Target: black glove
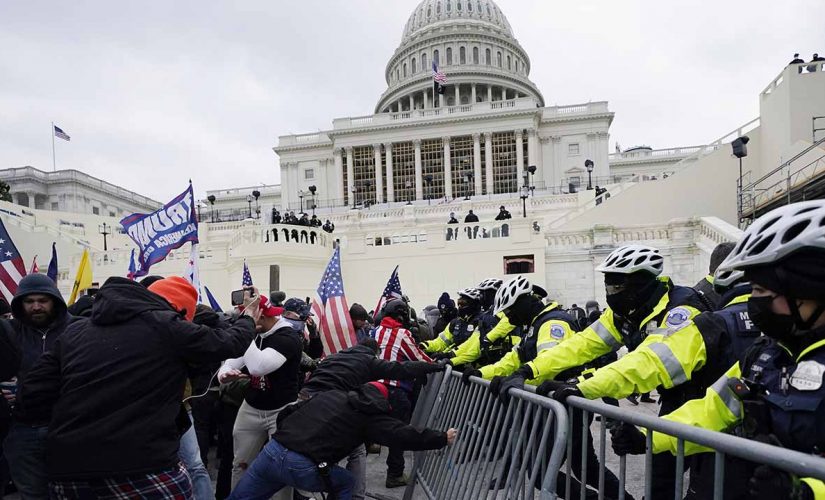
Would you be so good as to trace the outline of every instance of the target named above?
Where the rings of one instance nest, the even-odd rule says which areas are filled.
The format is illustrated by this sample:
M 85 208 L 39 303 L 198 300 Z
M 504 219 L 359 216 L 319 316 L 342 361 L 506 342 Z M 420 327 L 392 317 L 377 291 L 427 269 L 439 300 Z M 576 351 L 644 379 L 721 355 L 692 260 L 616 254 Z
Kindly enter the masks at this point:
M 488 391 L 495 397 L 498 396 L 500 387 L 505 377 L 497 376 L 492 378 L 488 387 Z
M 440 353 L 435 353 L 430 356 L 433 360 L 451 359 L 451 358 L 455 357 L 455 354 L 451 352 L 438 352 Z
M 422 376 L 428 375 L 426 374 L 444 371 L 445 367 L 442 365 L 421 361 L 410 361 L 403 363 L 403 365 L 409 373 L 415 377 Z
M 512 388 L 523 389 L 526 378 L 524 371 L 522 369 L 503 379 L 498 390 L 498 397 L 502 404 L 507 404 L 509 401 L 509 390 Z
M 583 397 L 583 395 L 575 383 L 564 383 L 564 385 L 556 389 L 553 393 L 552 398 L 564 404 L 569 396 L 574 396 Z
M 543 396 L 548 396 L 552 392 L 556 391 L 563 387 L 569 386 L 568 382 L 562 382 L 553 380 L 549 380 L 540 384 L 536 389 L 536 393 Z
M 760 465 L 754 470 L 753 475 L 748 483 L 749 493 L 749 498 L 757 500 L 813 500 L 814 496 L 812 491 L 809 486 L 801 482 L 796 482 L 790 473 L 764 465 Z
M 462 383 L 465 385 L 470 385 L 470 376 L 482 377 L 482 374 L 480 370 L 473 368 L 469 367 L 463 371 L 461 378 Z
M 613 427 L 610 431 L 613 451 L 618 455 L 625 455 L 630 454 L 634 455 L 646 453 L 646 436 L 637 428 L 633 424 L 624 423 Z

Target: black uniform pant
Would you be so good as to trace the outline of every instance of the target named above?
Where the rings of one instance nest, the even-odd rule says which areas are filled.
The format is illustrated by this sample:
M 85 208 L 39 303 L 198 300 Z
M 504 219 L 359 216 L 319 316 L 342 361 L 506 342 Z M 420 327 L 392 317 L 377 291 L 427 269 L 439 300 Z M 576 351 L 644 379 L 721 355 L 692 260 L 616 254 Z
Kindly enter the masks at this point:
M 231 491 L 231 482 L 233 461 L 234 457 L 233 428 L 240 407 L 221 401 L 218 408 L 218 428 L 217 433 L 218 437 L 217 456 L 219 463 L 215 495 L 217 500 L 222 500 L 228 497 Z
M 391 407 L 390 415 L 395 418 L 409 424 L 412 412 L 412 406 L 409 393 L 402 389 L 392 386 L 389 390 L 389 396 L 388 400 Z M 403 475 L 405 466 L 404 453 L 404 449 L 389 447 L 387 462 L 387 477 L 399 477 Z

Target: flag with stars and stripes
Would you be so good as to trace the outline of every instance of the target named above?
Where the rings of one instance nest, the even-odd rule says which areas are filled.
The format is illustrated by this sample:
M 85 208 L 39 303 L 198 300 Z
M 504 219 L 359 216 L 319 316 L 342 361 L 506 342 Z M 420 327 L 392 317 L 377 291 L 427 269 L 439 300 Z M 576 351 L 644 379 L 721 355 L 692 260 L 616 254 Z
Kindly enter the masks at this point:
M 1 219 L 0 221 L 0 292 L 5 300 L 10 304 L 13 297 L 17 290 L 19 281 L 26 275 L 25 264 Z
M 65 133 L 62 129 L 54 125 L 53 124 L 55 138 L 56 137 L 67 141 L 71 140 L 69 135 Z
M 253 286 L 253 282 L 247 265 L 245 261 L 244 262 L 242 281 L 242 287 L 249 287 Z
M 392 273 L 375 309 L 374 309 L 376 317 L 385 303 L 392 299 L 398 298 L 398 299 L 402 298 L 402 292 L 398 272 L 398 265 Z
M 447 78 L 445 74 L 438 69 L 437 61 L 433 60 L 432 65 L 433 76 L 434 84 L 434 94 L 444 94 L 445 86 L 447 82 Z
M 311 305 L 322 341 L 325 357 L 352 346 L 357 343 L 345 295 L 341 271 L 340 256 L 340 249 L 336 247 L 323 276 Z

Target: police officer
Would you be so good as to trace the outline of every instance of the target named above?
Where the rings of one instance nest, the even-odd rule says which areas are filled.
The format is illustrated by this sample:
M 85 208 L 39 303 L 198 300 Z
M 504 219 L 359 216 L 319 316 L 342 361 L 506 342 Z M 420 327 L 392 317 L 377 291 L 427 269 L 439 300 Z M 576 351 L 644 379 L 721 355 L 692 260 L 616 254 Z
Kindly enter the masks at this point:
M 519 341 L 522 329 L 511 324 L 509 320 L 503 312 L 494 313 L 494 301 L 496 293 L 503 283 L 501 279 L 491 278 L 483 281 L 476 287 L 482 294 L 482 313 L 477 331 L 465 342 L 455 350 L 455 355 L 448 362 L 455 367 L 473 363 L 482 366 L 495 363 Z
M 481 292 L 474 288 L 467 288 L 458 292 L 457 306 L 457 317 L 450 321 L 446 327 L 437 338 L 423 343 L 424 350 L 429 354 L 434 354 L 433 359 L 448 359 L 454 356 L 453 348 L 460 346 L 476 332 L 481 318 Z
M 631 353 L 637 349 L 649 334 L 661 328 L 676 327 L 697 315 L 707 308 L 698 292 L 689 287 L 675 286 L 669 278 L 661 276 L 663 268 L 663 259 L 658 249 L 643 245 L 631 244 L 615 249 L 596 270 L 604 273 L 608 307 L 604 311 L 599 319 L 582 332 L 555 347 L 534 364 L 533 376 L 541 382 L 554 379 L 565 380 L 569 378 L 561 373 L 571 368 L 585 365 L 608 353 L 616 351 L 624 344 Z M 659 498 L 665 494 L 673 496 L 675 471 L 675 458 L 662 456 L 654 464 L 654 498 Z M 678 407 L 684 401 L 678 393 L 669 396 L 662 394 L 660 411 L 666 413 Z M 566 390 L 560 390 L 553 394 L 562 401 L 571 393 Z
M 746 231 L 719 270 L 743 270 L 754 291 L 748 301 L 749 318 L 764 335 L 753 344 L 743 357 L 708 389 L 704 398 L 690 401 L 663 418 L 716 431 L 731 431 L 747 438 L 773 443 L 804 453 L 821 454 L 825 447 L 825 415 L 823 375 L 825 371 L 825 229 L 825 200 L 815 200 L 788 205 L 774 210 L 757 219 Z M 795 478 L 790 474 L 765 465 L 751 464 L 746 473 L 726 474 L 726 489 L 738 490 L 737 496 L 756 499 L 825 498 L 825 482 L 811 478 Z M 676 452 L 676 438 L 654 432 L 653 453 Z M 639 452 L 639 433 L 623 435 L 618 451 Z M 685 454 L 707 451 L 702 447 L 685 441 Z
M 572 383 L 549 381 L 542 383 L 537 392 L 545 395 L 552 391 L 557 391 L 554 397 L 561 400 L 570 395 L 582 396 L 590 399 L 605 397 L 623 398 L 635 392 L 646 392 L 657 388 L 668 406 L 678 405 L 698 397 L 743 354 L 761 334 L 748 316 L 747 303 L 751 293 L 751 286 L 743 281 L 744 273 L 740 271 L 717 271 L 714 280 L 716 290 L 725 306 L 721 311 L 702 313 L 689 322 L 656 331 L 648 335 L 639 347 L 618 360 L 592 373 L 588 373 Z M 713 477 L 713 463 L 711 454 L 709 463 L 705 458 L 695 460 L 691 468 L 691 482 L 702 481 Z M 667 489 L 673 484 L 674 476 L 654 477 L 654 498 L 672 496 L 672 491 Z M 612 429 L 614 438 L 625 432 L 637 432 L 633 426 L 622 426 Z M 656 459 L 654 463 L 664 460 L 664 456 Z

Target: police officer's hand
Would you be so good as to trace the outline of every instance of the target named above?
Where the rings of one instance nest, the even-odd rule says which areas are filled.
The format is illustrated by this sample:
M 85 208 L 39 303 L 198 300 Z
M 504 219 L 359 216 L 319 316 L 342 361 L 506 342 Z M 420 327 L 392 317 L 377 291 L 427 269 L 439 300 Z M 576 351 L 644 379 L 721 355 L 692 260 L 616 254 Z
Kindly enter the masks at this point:
M 610 429 L 612 448 L 617 455 L 625 455 L 630 454 L 634 455 L 646 453 L 646 438 L 644 434 L 632 424 L 623 423 Z
M 470 376 L 475 376 L 481 378 L 482 374 L 480 370 L 474 368 L 468 367 L 462 372 L 461 380 L 464 385 L 470 385 Z
M 796 482 L 790 473 L 781 470 L 775 469 L 767 465 L 760 465 L 755 469 L 751 478 L 748 484 L 749 492 L 749 498 L 760 500 L 814 500 L 814 495 L 810 488 L 804 483 Z
M 505 377 L 500 376 L 496 376 L 491 379 L 490 384 L 488 388 L 489 393 L 494 396 L 498 396 L 499 390 L 503 381 Z
M 449 359 L 454 358 L 455 354 L 451 352 L 438 352 L 440 353 L 435 353 L 430 356 L 432 359 L 438 361 L 444 359 Z
M 498 392 L 498 397 L 502 404 L 507 404 L 509 401 L 509 390 L 512 388 L 522 389 L 524 387 L 525 377 L 522 373 L 517 372 L 505 378 L 504 378 L 500 385 Z
M 551 380 L 547 380 L 539 385 L 536 390 L 536 393 L 543 396 L 548 396 L 552 392 L 554 392 L 563 387 L 570 385 L 569 383 L 559 381 Z

